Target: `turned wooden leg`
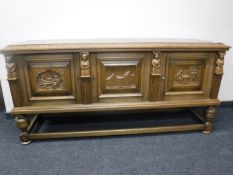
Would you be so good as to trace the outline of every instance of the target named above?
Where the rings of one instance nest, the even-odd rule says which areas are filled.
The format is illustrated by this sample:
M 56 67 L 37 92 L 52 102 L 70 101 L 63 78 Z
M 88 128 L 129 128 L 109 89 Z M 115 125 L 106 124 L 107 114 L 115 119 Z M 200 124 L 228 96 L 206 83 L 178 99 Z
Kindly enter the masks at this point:
M 27 117 L 20 115 L 19 115 L 15 118 L 16 124 L 16 126 L 21 130 L 20 139 L 21 143 L 24 144 L 29 144 L 31 143 L 31 139 L 30 141 L 28 134 L 28 129 L 30 122 Z
M 209 107 L 206 109 L 205 118 L 205 127 L 203 133 L 208 134 L 210 134 L 213 130 L 213 122 L 212 124 L 214 117 L 215 119 L 216 113 L 216 107 Z

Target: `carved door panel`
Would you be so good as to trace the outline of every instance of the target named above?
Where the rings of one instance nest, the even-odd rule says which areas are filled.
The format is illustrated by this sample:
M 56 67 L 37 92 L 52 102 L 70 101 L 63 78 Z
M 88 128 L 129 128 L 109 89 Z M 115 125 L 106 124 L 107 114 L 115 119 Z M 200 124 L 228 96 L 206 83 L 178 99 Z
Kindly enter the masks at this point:
M 74 61 L 72 55 L 67 54 L 65 55 L 34 55 L 24 57 L 24 75 L 27 92 L 28 96 L 28 100 L 32 103 L 40 101 L 53 100 L 57 102 L 60 100 L 70 100 L 75 99 L 74 71 L 74 65 L 73 67 Z
M 212 63 L 214 60 L 211 53 L 190 53 L 168 53 L 166 59 L 166 73 L 165 88 L 164 93 L 165 99 L 172 99 L 199 98 L 203 98 L 208 97 L 210 91 L 211 75 L 213 70 Z
M 141 53 L 100 53 L 96 55 L 96 60 L 97 68 L 96 73 L 97 79 L 96 83 L 97 95 L 97 101 L 105 102 L 106 101 L 108 102 L 121 101 L 125 102 L 130 101 L 140 101 L 144 100 L 148 98 L 148 93 L 144 90 L 148 88 L 149 70 L 145 70 L 145 67 L 148 66 L 149 60 L 144 58 L 148 56 L 147 54 Z

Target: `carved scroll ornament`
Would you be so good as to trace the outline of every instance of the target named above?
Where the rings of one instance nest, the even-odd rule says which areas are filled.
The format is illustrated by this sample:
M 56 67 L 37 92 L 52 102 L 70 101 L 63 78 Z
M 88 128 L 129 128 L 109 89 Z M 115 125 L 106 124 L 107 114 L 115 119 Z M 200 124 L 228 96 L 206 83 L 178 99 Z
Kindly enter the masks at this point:
M 160 54 L 161 53 L 154 51 L 153 52 L 152 66 L 152 70 L 151 75 L 154 76 L 160 76 L 161 75 L 160 64 L 160 56 L 159 58 Z
M 14 61 L 13 60 L 12 56 L 7 56 L 5 57 L 6 63 L 7 75 L 8 79 L 16 79 L 17 78 L 16 75 L 16 65 Z
M 225 52 L 219 52 L 218 55 L 218 57 L 216 61 L 215 72 L 214 70 L 215 74 L 223 74 L 223 70 L 224 60 Z
M 83 52 L 79 55 L 81 55 L 80 65 L 81 71 L 81 78 L 90 77 L 90 66 L 89 57 L 89 53 L 87 52 Z

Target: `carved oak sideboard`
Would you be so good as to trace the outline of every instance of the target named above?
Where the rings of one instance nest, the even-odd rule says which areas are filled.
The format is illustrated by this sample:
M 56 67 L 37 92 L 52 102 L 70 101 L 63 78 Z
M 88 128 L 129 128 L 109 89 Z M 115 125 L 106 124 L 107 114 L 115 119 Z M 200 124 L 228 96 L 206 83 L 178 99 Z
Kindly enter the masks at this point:
M 129 134 L 150 133 L 176 131 L 201 130 L 205 133 L 211 133 L 213 126 L 212 121 L 216 113 L 216 108 L 220 103 L 217 98 L 223 73 L 224 56 L 226 52 L 230 47 L 221 43 L 215 43 L 196 40 L 148 40 L 76 40 L 32 41 L 10 45 L 1 50 L 5 57 L 9 82 L 14 104 L 11 114 L 15 116 L 17 127 L 21 130 L 20 141 L 25 144 L 29 143 L 34 139 L 60 138 L 73 137 L 99 136 Z M 122 111 L 126 110 L 163 109 L 191 108 L 193 107 L 205 107 L 206 110 L 203 123 L 199 124 L 179 125 L 172 126 L 100 130 L 36 133 L 31 131 L 41 114 L 60 113 L 92 112 L 99 111 Z

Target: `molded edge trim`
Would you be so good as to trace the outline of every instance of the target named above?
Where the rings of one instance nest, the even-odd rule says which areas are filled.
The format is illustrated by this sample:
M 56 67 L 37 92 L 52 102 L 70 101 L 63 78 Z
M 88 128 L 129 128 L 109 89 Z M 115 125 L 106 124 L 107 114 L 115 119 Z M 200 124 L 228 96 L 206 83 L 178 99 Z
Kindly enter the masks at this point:
M 108 42 L 104 43 L 65 43 L 39 44 L 35 44 L 9 45 L 2 49 L 0 51 L 3 54 L 10 54 L 31 53 L 56 52 L 60 51 L 65 52 L 71 52 L 76 51 L 76 52 L 84 50 L 100 52 L 100 51 L 115 50 L 143 50 L 154 49 L 171 50 L 188 49 L 213 50 L 217 51 L 220 50 L 229 50 L 231 47 L 222 43 L 208 43 L 202 42 L 198 43 L 192 42 L 124 42 L 120 43 L 118 42 L 114 43 L 114 42 L 111 43 Z
M 83 112 L 104 111 L 114 111 L 142 109 L 167 109 L 172 108 L 187 107 L 191 107 L 212 106 L 216 106 L 220 105 L 220 101 L 217 99 L 201 99 L 203 100 L 197 99 L 199 100 L 185 100 L 168 101 L 146 102 L 142 102 L 120 103 L 95 103 L 86 105 L 80 104 L 67 104 L 62 106 L 60 105 L 38 106 L 33 106 L 15 107 L 12 109 L 11 114 L 15 115 L 16 114 L 32 114 L 51 113 L 72 112 Z

